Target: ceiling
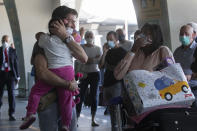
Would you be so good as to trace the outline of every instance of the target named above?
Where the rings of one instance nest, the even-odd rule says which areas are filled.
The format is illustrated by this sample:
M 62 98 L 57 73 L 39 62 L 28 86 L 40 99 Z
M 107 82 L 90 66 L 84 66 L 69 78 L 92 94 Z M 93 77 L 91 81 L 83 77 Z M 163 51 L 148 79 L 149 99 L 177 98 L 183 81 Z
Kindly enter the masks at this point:
M 133 5 L 132 0 L 83 0 L 82 4 L 81 5 L 79 15 L 79 19 L 80 23 L 91 23 L 108 24 L 124 24 L 126 19 L 129 25 L 137 25 L 137 22 L 135 12 Z

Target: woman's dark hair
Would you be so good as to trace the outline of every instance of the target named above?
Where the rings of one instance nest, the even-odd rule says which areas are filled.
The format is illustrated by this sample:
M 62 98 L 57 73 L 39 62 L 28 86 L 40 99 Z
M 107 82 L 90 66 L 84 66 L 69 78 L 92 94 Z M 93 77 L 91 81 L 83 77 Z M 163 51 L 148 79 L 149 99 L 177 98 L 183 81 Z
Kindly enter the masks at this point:
M 109 31 L 106 36 L 106 40 L 109 36 L 110 35 L 114 35 L 115 39 L 118 40 L 118 36 L 116 32 L 114 31 Z
M 66 6 L 60 6 L 58 7 L 53 11 L 52 16 L 53 19 L 57 19 L 57 18 L 61 19 L 67 17 L 68 14 L 72 14 L 77 16 L 75 17 L 78 17 L 78 14 L 76 10 L 68 7 Z
M 152 42 L 151 46 L 148 50 L 150 51 L 148 51 L 149 53 L 147 54 L 150 54 L 159 48 L 159 47 L 163 45 L 163 37 L 162 32 L 160 26 L 156 24 L 151 24 L 147 23 L 142 27 L 141 31 L 146 34 L 148 31 L 152 37 Z
M 9 36 L 7 35 L 3 35 L 2 39 L 1 40 L 2 44 L 3 43 L 5 42 L 7 37 Z
M 134 41 L 138 35 L 141 34 L 141 30 L 136 30 L 134 34 Z

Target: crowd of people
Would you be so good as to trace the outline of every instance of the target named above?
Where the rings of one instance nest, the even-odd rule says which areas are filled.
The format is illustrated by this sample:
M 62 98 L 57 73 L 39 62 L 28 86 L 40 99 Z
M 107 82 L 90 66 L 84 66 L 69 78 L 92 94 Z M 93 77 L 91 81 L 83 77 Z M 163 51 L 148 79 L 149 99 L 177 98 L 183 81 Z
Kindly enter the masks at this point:
M 187 80 L 195 96 L 197 97 L 197 65 L 197 52 L 196 48 L 197 44 L 197 24 L 193 22 L 188 23 L 182 26 L 178 35 L 181 44 L 173 53 L 164 43 L 162 32 L 160 26 L 156 24 L 144 24 L 142 28 L 136 31 L 134 35 L 134 43 L 125 39 L 125 33 L 123 29 L 118 29 L 114 31 L 108 31 L 106 38 L 106 43 L 103 43 L 103 47 L 102 49 L 95 44 L 95 34 L 91 31 L 87 31 L 82 27 L 79 34 L 76 30 L 75 24 L 78 14 L 76 10 L 65 6 L 58 6 L 53 12 L 50 20 L 48 24 L 48 33 L 42 32 L 38 32 L 35 36 L 37 41 L 36 42 L 33 49 L 31 61 L 32 67 L 32 73 L 35 77 L 35 83 L 31 90 L 31 91 L 28 101 L 27 112 L 20 127 L 21 130 L 26 129 L 36 120 L 35 114 L 38 113 L 40 129 L 43 131 L 56 131 L 58 128 L 63 131 L 76 131 L 77 127 L 77 119 L 79 119 L 86 93 L 88 88 L 90 89 L 90 101 L 92 121 L 91 126 L 99 126 L 95 119 L 99 99 L 99 85 L 102 86 L 103 98 L 103 102 L 108 108 L 111 120 L 112 131 L 118 131 L 116 115 L 117 107 L 110 103 L 113 98 L 121 97 L 123 88 L 122 80 L 127 73 L 136 70 L 146 70 L 152 72 L 157 65 L 167 58 L 171 58 L 175 62 L 180 64 Z M 15 103 L 15 99 L 13 91 L 15 85 L 19 82 L 20 78 L 18 68 L 18 62 L 16 50 L 13 44 L 9 44 L 9 36 L 6 35 L 2 37 L 2 45 L 0 49 L 0 108 L 2 105 L 2 98 L 5 84 L 7 86 L 8 94 L 9 108 L 8 112 L 10 121 L 14 121 Z M 76 73 L 82 73 L 81 78 L 76 78 Z M 197 101 L 194 102 L 193 107 L 197 107 Z M 76 60 L 73 68 L 73 58 L 77 59 Z

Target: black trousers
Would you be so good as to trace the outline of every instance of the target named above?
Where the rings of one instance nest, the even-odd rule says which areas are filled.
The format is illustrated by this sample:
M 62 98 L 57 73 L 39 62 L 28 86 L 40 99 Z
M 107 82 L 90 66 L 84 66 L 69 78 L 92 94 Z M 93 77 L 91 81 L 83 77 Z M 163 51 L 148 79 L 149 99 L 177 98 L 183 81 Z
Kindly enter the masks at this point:
M 87 77 L 88 78 L 80 80 L 79 89 L 80 87 L 80 103 L 76 105 L 77 118 L 78 117 L 79 117 L 81 112 L 82 104 L 84 101 L 85 93 L 88 88 L 89 83 L 90 85 L 90 90 L 91 106 L 91 114 L 95 114 L 97 109 L 98 101 L 98 87 L 100 76 L 99 77 L 99 72 L 91 72 L 93 73 L 89 73 L 88 72 Z
M 10 70 L 9 72 L 0 71 L 0 109 L 3 103 L 3 99 L 2 101 L 4 90 L 5 85 L 7 86 L 8 96 L 9 107 L 8 114 L 10 115 L 14 114 L 15 110 L 15 99 L 14 92 L 15 80 L 13 76 L 13 74 Z

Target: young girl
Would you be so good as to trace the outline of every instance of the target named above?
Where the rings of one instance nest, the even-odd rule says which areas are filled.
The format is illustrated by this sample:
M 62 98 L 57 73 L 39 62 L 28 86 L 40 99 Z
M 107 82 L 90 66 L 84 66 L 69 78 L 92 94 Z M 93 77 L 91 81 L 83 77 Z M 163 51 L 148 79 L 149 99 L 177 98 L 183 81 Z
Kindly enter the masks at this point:
M 38 43 L 40 47 L 44 49 L 48 62 L 48 66 L 49 70 L 53 72 L 62 78 L 68 81 L 70 81 L 74 79 L 74 70 L 72 66 L 73 66 L 72 56 L 71 52 L 66 45 L 60 38 L 55 35 L 51 34 L 50 35 L 46 34 L 40 36 L 39 43 Z M 35 120 L 36 119 L 34 115 L 36 113 L 41 96 L 45 95 L 48 92 L 55 87 L 52 87 L 39 80 L 38 80 L 34 86 L 32 87 L 30 95 L 28 100 L 27 111 L 26 115 L 25 120 L 21 126 L 20 125 L 20 129 L 25 129 L 29 127 Z M 58 96 L 58 100 L 60 108 L 61 117 L 62 123 L 62 130 L 68 131 L 71 120 L 72 114 L 72 108 L 75 104 L 73 100 L 73 96 L 79 94 L 79 90 L 71 91 L 70 91 L 64 88 L 56 88 Z M 49 27 L 51 27 L 52 23 L 56 20 L 51 19 L 49 23 Z M 72 32 L 72 29 L 67 29 L 68 32 L 71 36 Z

